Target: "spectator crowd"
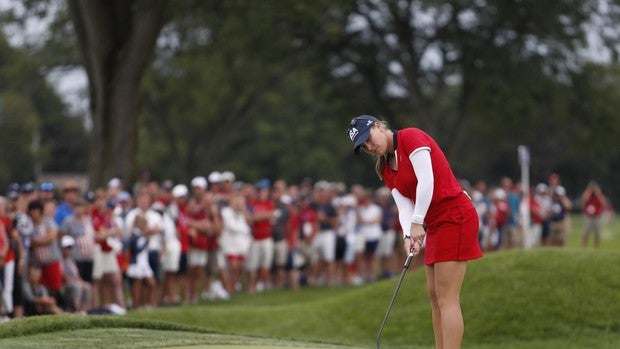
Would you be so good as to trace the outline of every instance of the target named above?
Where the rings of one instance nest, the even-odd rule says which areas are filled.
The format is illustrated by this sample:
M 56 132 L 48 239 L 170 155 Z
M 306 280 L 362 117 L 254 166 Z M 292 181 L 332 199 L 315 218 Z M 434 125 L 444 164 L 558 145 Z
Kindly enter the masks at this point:
M 387 188 L 375 189 L 307 179 L 298 184 L 263 179 L 254 184 L 237 181 L 233 173 L 214 171 L 205 177 L 197 175 L 187 184 L 151 180 L 146 172 L 131 188 L 119 178 L 111 178 L 105 188 L 81 188 L 76 181 L 11 184 L 0 201 L 0 255 L 1 319 L 43 314 L 72 313 L 125 313 L 127 309 L 149 309 L 160 306 L 196 303 L 200 300 L 226 300 L 240 292 L 253 293 L 282 288 L 294 290 L 304 286 L 360 285 L 397 274 L 403 261 L 402 236 L 396 207 Z M 492 188 L 483 181 L 462 184 L 474 203 L 480 218 L 479 242 L 486 252 L 515 247 L 564 246 L 569 228 L 569 213 L 573 205 L 557 175 L 552 175 L 548 183 L 538 183 L 527 196 L 507 176 Z M 598 185 L 589 183 L 581 198 L 585 220 L 583 246 L 587 246 L 590 235 L 598 247 L 603 217 L 609 206 Z

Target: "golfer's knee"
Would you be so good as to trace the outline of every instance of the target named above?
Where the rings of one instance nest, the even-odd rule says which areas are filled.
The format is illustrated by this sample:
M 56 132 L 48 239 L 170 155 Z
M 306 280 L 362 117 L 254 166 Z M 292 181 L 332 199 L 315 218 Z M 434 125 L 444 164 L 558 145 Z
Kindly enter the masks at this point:
M 432 286 L 428 288 L 428 295 L 431 305 L 436 308 L 439 306 L 438 301 L 437 294 L 436 290 L 434 286 Z
M 447 289 L 441 288 L 436 288 L 434 294 L 435 302 L 439 308 L 444 308 L 460 304 L 459 303 L 459 294 L 457 293 L 451 292 Z

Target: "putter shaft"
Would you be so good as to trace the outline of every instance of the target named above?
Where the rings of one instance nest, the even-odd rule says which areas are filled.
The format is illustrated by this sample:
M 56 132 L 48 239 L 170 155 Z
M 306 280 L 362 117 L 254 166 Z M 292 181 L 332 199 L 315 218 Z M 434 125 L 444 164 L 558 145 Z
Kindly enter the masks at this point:
M 392 307 L 402 283 L 407 270 L 414 257 L 413 251 L 408 254 L 408 255 L 402 270 L 401 275 L 397 284 L 397 286 L 394 292 L 385 315 L 379 331 L 377 337 L 377 349 L 381 348 L 380 347 L 380 339 L 381 335 L 390 313 Z

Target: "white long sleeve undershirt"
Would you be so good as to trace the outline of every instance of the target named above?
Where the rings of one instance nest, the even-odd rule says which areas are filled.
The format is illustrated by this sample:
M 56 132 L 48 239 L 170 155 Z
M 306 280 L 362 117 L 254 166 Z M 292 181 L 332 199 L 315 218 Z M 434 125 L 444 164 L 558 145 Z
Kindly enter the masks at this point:
M 434 176 L 430 153 L 430 148 L 418 148 L 409 155 L 409 158 L 413 166 L 414 171 L 418 181 L 416 189 L 416 198 L 415 209 L 411 219 L 413 223 L 419 224 L 423 224 L 427 212 L 433 196 L 434 186 Z
M 429 148 L 424 147 L 416 149 L 410 154 L 409 158 L 411 162 L 418 181 L 416 189 L 416 197 L 417 201 L 415 204 L 410 198 L 406 197 L 395 188 L 391 192 L 399 211 L 399 221 L 403 230 L 403 236 L 409 235 L 412 223 L 421 224 L 423 223 L 432 199 L 434 187 L 434 177 Z

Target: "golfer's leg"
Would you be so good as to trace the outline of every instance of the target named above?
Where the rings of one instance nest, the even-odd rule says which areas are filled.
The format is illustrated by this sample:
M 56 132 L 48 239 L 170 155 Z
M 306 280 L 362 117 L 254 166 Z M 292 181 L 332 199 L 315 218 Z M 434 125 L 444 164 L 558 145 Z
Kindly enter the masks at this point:
M 435 282 L 435 278 L 434 265 L 426 266 L 425 267 L 428 293 L 432 311 L 432 318 L 435 341 L 435 349 L 443 349 L 443 344 L 441 320 L 441 314 L 437 297 L 436 293 Z
M 443 345 L 442 349 L 451 349 L 460 348 L 464 329 L 463 319 L 460 304 L 460 291 L 466 269 L 466 262 L 462 261 L 451 261 L 449 262 L 442 262 L 434 264 L 435 291 L 441 315 L 441 322 Z

